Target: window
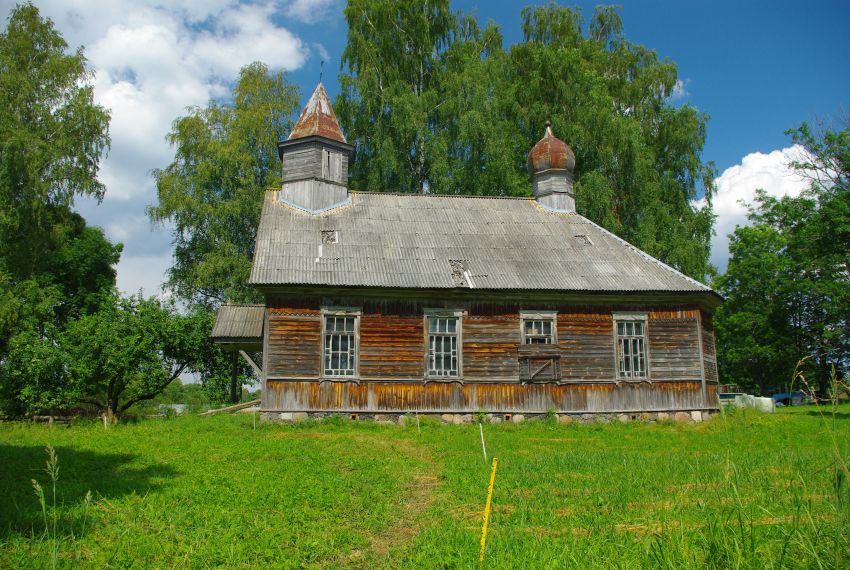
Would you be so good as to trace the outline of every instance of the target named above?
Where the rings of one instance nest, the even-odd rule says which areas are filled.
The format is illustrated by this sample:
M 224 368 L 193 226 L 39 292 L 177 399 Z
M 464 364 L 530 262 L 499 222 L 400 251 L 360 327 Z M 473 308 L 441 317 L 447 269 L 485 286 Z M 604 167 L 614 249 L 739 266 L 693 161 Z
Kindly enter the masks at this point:
M 459 377 L 459 316 L 427 316 L 428 338 L 427 370 L 429 377 L 446 378 L 454 378 Z
M 556 312 L 537 312 L 521 311 L 521 324 L 522 344 L 557 344 L 555 324 Z
M 552 320 L 529 320 L 523 320 L 523 330 L 524 344 L 553 344 L 553 324 Z
M 356 375 L 357 349 L 357 328 L 359 316 L 355 315 L 342 313 L 324 314 L 323 353 L 324 376 L 341 377 L 352 376 Z
M 618 378 L 647 378 L 646 341 L 646 323 L 645 316 L 631 316 L 615 315 L 614 319 L 616 330 L 616 340 L 618 367 Z

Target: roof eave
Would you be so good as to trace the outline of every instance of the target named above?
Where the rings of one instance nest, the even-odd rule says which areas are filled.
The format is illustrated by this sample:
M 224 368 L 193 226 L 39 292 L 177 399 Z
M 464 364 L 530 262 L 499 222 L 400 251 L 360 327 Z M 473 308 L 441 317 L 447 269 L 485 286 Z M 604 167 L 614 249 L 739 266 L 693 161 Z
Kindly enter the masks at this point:
M 595 299 L 608 301 L 612 298 L 627 298 L 631 300 L 643 300 L 650 301 L 655 298 L 674 297 L 681 297 L 698 300 L 704 307 L 712 312 L 726 300 L 712 289 L 694 290 L 579 290 L 545 289 L 498 289 L 455 287 L 436 288 L 431 286 L 426 288 L 359 285 L 340 285 L 297 283 L 268 283 L 249 281 L 250 285 L 266 296 L 278 294 L 320 289 L 328 291 L 374 296 L 390 291 L 395 294 L 434 295 L 459 294 L 467 297 L 476 296 L 484 296 L 525 295 L 548 298 L 566 297 Z
M 284 149 L 296 146 L 300 146 L 312 143 L 321 143 L 322 145 L 329 146 L 338 150 L 348 153 L 349 156 L 353 155 L 355 148 L 353 145 L 320 135 L 310 135 L 294 139 L 278 141 L 277 145 L 279 157 L 282 159 Z

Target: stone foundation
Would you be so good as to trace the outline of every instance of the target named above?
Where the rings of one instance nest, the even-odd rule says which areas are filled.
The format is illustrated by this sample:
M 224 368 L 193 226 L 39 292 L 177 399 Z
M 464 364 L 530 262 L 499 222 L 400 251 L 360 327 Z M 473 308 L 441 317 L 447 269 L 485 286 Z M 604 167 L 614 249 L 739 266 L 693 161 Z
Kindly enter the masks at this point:
M 654 423 L 661 421 L 682 423 L 701 422 L 709 419 L 719 412 L 715 410 L 695 410 L 687 411 L 608 413 L 555 413 L 558 423 L 566 424 L 573 423 L 603 423 L 618 422 L 625 423 L 634 421 Z M 334 416 L 353 421 L 374 421 L 378 423 L 397 424 L 415 423 L 416 414 L 386 413 L 336 412 L 277 412 L 265 411 L 261 413 L 261 421 L 288 422 L 302 421 L 308 419 L 320 420 Z M 519 423 L 526 421 L 541 421 L 553 417 L 548 413 L 504 413 L 462 414 L 458 413 L 428 414 L 419 414 L 420 418 L 437 418 L 444 424 L 466 424 L 477 423 L 481 418 L 487 423 L 500 423 L 504 422 Z

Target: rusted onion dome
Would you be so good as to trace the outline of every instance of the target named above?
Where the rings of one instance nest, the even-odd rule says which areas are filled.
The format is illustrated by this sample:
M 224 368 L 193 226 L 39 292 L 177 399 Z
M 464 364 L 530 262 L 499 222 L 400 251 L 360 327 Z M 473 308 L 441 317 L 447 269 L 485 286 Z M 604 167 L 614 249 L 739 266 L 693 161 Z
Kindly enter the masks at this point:
M 533 175 L 539 173 L 549 170 L 562 170 L 573 171 L 575 164 L 575 156 L 572 149 L 563 141 L 555 137 L 551 128 L 551 123 L 547 121 L 544 137 L 536 143 L 529 153 L 527 164 L 529 173 Z

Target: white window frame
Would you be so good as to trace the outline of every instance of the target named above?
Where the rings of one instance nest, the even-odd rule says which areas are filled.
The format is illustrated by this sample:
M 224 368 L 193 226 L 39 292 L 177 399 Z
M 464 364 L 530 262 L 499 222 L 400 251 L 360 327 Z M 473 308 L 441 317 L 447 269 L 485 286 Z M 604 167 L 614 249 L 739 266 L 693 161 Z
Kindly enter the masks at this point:
M 614 346 L 615 350 L 615 358 L 616 378 L 619 380 L 645 380 L 650 378 L 648 320 L 647 314 L 638 312 L 612 313 Z M 642 335 L 623 335 L 623 339 L 642 339 L 642 347 L 643 367 L 642 374 L 638 375 L 632 372 L 627 374 L 623 371 L 625 359 L 630 357 L 634 362 L 634 355 L 626 357 L 623 350 L 621 350 L 621 336 L 619 333 L 619 323 L 634 323 L 641 322 L 643 330 Z
M 350 380 L 359 378 L 360 350 L 360 322 L 361 312 L 358 308 L 344 307 L 327 307 L 321 309 L 321 326 L 322 330 L 321 341 L 321 353 L 322 375 L 323 378 L 335 380 Z M 326 335 L 331 334 L 327 330 L 327 318 L 340 317 L 354 318 L 354 329 L 353 333 L 354 341 L 354 356 L 353 369 L 351 374 L 332 374 L 328 372 L 327 361 L 328 353 L 327 355 Z
M 521 344 L 535 344 L 558 345 L 557 322 L 557 311 L 520 311 L 520 332 Z M 551 343 L 528 343 L 526 332 L 526 321 L 551 321 Z
M 450 382 L 462 380 L 463 376 L 463 323 L 464 311 L 460 310 L 442 309 L 425 309 L 423 318 L 425 357 L 425 375 L 426 379 L 434 381 L 443 381 Z M 456 332 L 452 334 L 456 337 L 457 366 L 456 375 L 438 374 L 433 374 L 431 366 L 432 355 L 431 354 L 431 340 L 430 323 L 431 319 L 438 319 L 441 318 L 452 318 L 457 320 Z M 445 333 L 444 336 L 448 336 L 453 333 Z

